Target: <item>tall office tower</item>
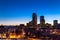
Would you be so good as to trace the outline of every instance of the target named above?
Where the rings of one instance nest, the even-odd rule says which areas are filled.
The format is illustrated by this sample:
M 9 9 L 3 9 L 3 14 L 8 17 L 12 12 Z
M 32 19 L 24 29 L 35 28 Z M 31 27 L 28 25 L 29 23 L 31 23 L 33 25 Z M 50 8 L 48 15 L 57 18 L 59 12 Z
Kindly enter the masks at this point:
M 45 25 L 45 21 L 44 16 L 40 16 L 40 23 L 41 27 L 44 27 Z
M 54 26 L 57 26 L 58 22 L 58 20 L 54 20 L 53 23 Z
M 37 23 L 37 17 L 36 13 L 33 13 L 32 16 L 32 23 L 33 27 L 36 27 Z

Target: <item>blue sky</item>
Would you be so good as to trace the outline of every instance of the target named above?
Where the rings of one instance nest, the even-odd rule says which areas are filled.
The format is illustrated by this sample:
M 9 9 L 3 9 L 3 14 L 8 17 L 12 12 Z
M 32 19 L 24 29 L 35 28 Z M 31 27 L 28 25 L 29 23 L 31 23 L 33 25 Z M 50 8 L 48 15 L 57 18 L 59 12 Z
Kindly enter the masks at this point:
M 23 23 L 21 24 L 25 23 L 24 24 L 32 20 L 32 13 L 35 12 L 37 14 L 38 18 L 38 24 L 39 22 L 39 17 L 42 15 L 46 16 L 45 17 L 46 22 L 51 23 L 53 22 L 53 20 L 57 19 L 59 23 L 60 21 L 60 0 L 0 0 L 0 24 L 9 25 L 15 24 L 19 24 Z

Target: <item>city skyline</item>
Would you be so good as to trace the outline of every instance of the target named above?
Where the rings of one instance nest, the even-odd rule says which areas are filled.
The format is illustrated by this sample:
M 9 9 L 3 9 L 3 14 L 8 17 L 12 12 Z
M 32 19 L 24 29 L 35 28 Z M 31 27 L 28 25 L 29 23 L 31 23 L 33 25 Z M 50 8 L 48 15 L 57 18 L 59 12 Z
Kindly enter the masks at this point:
M 0 24 L 1 25 L 18 25 L 22 24 L 27 25 L 27 23 L 31 23 L 29 24 L 33 23 L 32 24 L 36 26 L 38 24 L 41 24 L 43 25 L 47 23 L 52 25 L 56 25 L 53 23 L 59 24 L 58 20 L 54 19 L 56 20 L 53 20 L 52 24 L 47 22 L 46 21 L 44 16 L 42 15 L 43 16 L 39 16 L 39 20 L 38 21 L 38 17 L 36 13 L 32 13 L 32 16 L 30 21 L 24 24 L 25 23 L 20 23 L 19 21 L 19 24 Z M 11 22 L 12 22 L 12 21 L 11 20 Z M 38 23 L 38 22 L 39 22 L 40 23 Z M 35 25 L 35 24 L 36 24 L 36 25 Z
M 43 15 L 45 17 L 46 23 L 50 23 L 53 24 L 53 20 L 58 20 L 58 23 L 60 23 L 60 17 L 59 19 L 60 15 L 60 0 L 0 0 L 0 24 L 7 25 L 11 25 L 15 24 L 13 25 L 21 24 L 25 24 L 32 20 L 32 13 L 36 12 L 35 13 L 37 14 L 38 19 L 38 23 L 40 23 L 39 20 L 40 18 L 39 17 Z

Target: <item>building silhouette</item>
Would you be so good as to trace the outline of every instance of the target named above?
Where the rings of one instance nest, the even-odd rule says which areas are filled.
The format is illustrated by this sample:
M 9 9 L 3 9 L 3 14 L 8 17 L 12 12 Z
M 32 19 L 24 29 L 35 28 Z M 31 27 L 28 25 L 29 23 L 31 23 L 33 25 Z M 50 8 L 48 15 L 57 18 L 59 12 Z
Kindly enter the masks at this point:
M 32 16 L 32 24 L 34 28 L 37 24 L 37 17 L 36 13 L 33 13 Z
M 40 16 L 40 25 L 41 27 L 45 27 L 45 21 L 44 16 Z
M 60 23 L 59 25 L 58 20 L 54 20 L 53 23 L 53 28 L 60 28 Z
M 58 20 L 54 20 L 53 23 L 54 27 L 55 26 L 58 24 Z

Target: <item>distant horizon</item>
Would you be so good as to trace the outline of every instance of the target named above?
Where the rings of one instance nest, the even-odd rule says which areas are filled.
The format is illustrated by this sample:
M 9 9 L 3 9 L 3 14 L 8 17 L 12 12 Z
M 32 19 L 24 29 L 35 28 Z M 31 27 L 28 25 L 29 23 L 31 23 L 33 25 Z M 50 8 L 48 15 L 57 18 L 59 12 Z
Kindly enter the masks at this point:
M 15 26 L 15 25 L 20 25 L 21 24 L 27 25 L 27 23 L 29 23 L 32 20 L 32 16 L 31 18 L 30 21 L 24 23 L 24 22 L 18 22 L 16 21 L 17 24 L 15 24 L 15 22 L 13 24 L 10 24 L 9 22 L 6 22 L 5 24 L 0 24 L 0 25 L 8 25 L 9 26 L 9 25 L 14 25 Z M 49 23 L 49 24 L 53 25 L 53 22 L 54 20 L 52 20 L 52 22 L 46 22 L 46 20 L 45 20 L 45 25 L 46 23 Z M 37 24 L 40 24 L 40 20 L 38 20 L 38 16 L 37 16 Z M 58 19 L 58 24 L 60 24 Z M 44 19 L 46 18 L 44 17 Z M 6 23 L 8 23 L 8 24 L 6 24 Z M 13 22 L 11 21 L 11 22 Z M 43 15 L 42 15 L 43 16 Z M 40 18 L 39 18 L 40 19 Z M 27 20 L 28 20 L 28 19 Z M 56 20 L 56 19 L 55 19 Z

